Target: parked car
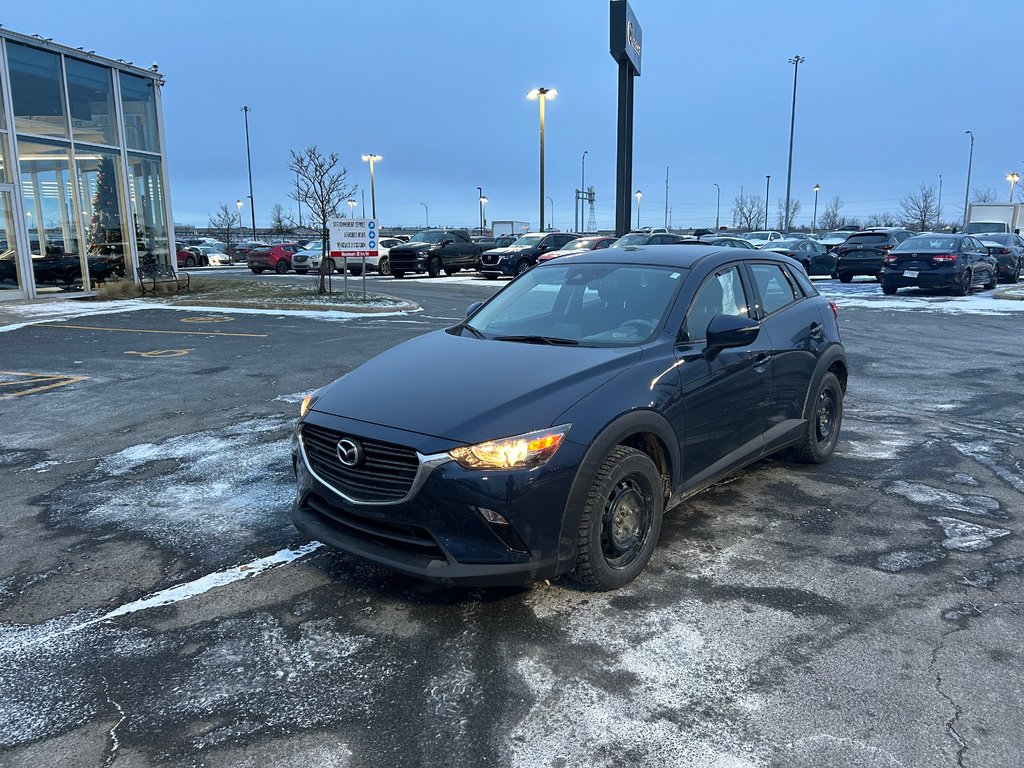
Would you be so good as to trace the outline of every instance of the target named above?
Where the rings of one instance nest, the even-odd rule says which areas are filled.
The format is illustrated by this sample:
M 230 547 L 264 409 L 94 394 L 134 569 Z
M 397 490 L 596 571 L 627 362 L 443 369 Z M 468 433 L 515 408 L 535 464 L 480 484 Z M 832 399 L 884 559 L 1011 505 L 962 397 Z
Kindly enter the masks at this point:
M 252 248 L 246 255 L 247 265 L 253 273 L 260 274 L 269 269 L 283 275 L 292 269 L 291 258 L 302 248 L 294 243 L 285 243 L 271 246 Z
M 514 235 L 500 235 L 495 238 L 495 247 L 499 248 L 508 247 L 518 239 L 518 236 Z
M 727 248 L 670 246 L 608 249 L 547 262 L 525 272 L 486 302 L 473 304 L 462 322 L 391 348 L 304 399 L 292 446 L 298 487 L 291 520 L 308 536 L 349 553 L 410 575 L 451 585 L 526 583 L 571 573 L 589 589 L 611 590 L 629 583 L 643 571 L 659 539 L 664 510 L 752 462 L 787 449 L 798 462 L 821 463 L 831 457 L 839 436 L 848 371 L 834 304 L 819 295 L 799 266 L 785 256 Z M 432 394 L 431 407 L 416 407 L 424 392 Z
M 473 269 L 483 253 L 479 246 L 473 243 L 467 230 L 451 229 L 428 229 L 413 235 L 409 242 L 391 248 L 387 260 L 391 275 L 399 280 L 409 273 L 427 273 L 432 279 L 443 273 L 450 276 L 463 269 Z
M 619 248 L 627 246 L 659 245 L 672 244 L 676 244 L 688 239 L 692 240 L 695 238 L 690 238 L 674 233 L 662 232 L 650 233 L 642 231 L 634 231 L 626 234 L 619 238 L 608 247 L 613 248 Z
M 488 250 L 482 254 L 479 270 L 487 279 L 496 279 L 500 276 L 513 276 L 521 274 L 534 265 L 542 254 L 558 250 L 568 243 L 578 239 L 577 234 L 561 232 L 538 232 L 524 234 L 507 247 Z
M 722 247 L 726 247 L 748 249 L 755 249 L 754 245 L 744 238 L 727 236 L 711 235 L 706 235 L 699 238 L 699 242 L 706 245 L 713 245 Z
M 762 250 L 782 253 L 800 262 L 808 275 L 822 275 L 831 276 L 835 271 L 836 257 L 827 251 L 823 245 L 809 238 L 787 239 L 775 241 L 763 247 Z
M 295 272 L 299 274 L 305 274 L 311 271 L 318 271 L 320 267 L 320 258 L 322 254 L 322 240 L 309 241 L 300 251 L 294 254 L 292 258 L 292 266 Z M 328 268 L 328 273 L 333 273 L 335 267 L 333 259 Z
M 264 248 L 269 246 L 270 244 L 263 241 L 253 240 L 239 242 L 232 246 L 232 254 L 236 261 L 245 261 L 247 256 L 248 252 L 254 248 Z
M 203 255 L 206 264 L 213 266 L 228 266 L 234 263 L 231 257 L 221 249 L 215 246 L 207 244 L 196 246 Z
M 968 295 L 975 284 L 994 289 L 998 281 L 998 261 L 976 237 L 960 234 L 937 234 L 910 237 L 895 247 L 885 256 L 880 278 L 882 290 L 885 295 L 894 295 L 901 287 L 913 287 L 929 289 L 947 289 L 958 295 Z
M 851 234 L 854 234 L 854 230 L 842 230 L 830 232 L 820 237 L 818 241 L 830 252 L 840 245 L 844 243 Z
M 377 257 L 367 257 L 366 262 L 367 269 L 378 272 L 382 275 L 390 275 L 390 248 L 397 246 L 404 245 L 403 241 L 390 237 L 378 239 Z M 349 260 L 348 270 L 352 275 L 362 275 L 362 259 Z
M 184 246 L 179 243 L 176 246 L 176 259 L 178 268 L 189 268 L 199 266 L 200 264 L 201 255 L 197 254 L 191 250 L 189 246 Z
M 747 240 L 754 246 L 759 248 L 771 242 L 783 239 L 782 233 L 776 231 L 753 231 L 739 236 Z
M 558 250 L 550 251 L 544 253 L 537 257 L 537 263 L 548 261 L 552 259 L 580 253 L 584 253 L 591 250 L 598 250 L 609 247 L 617 238 L 610 236 L 592 236 L 590 237 L 580 237 L 574 240 L 569 241 Z
M 1024 238 L 1015 233 L 988 233 L 976 236 L 997 259 L 999 266 L 999 274 L 1001 281 L 1016 284 L 1024 267 Z
M 852 233 L 843 244 L 834 249 L 836 257 L 836 276 L 844 283 L 849 283 L 855 275 L 867 275 L 879 277 L 885 255 L 915 233 L 901 229 L 869 229 Z

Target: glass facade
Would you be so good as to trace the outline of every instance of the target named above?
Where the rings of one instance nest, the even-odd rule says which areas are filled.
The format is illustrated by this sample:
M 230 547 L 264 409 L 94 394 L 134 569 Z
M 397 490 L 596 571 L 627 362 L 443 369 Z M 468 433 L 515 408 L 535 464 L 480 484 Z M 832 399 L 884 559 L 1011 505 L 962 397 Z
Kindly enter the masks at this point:
M 173 233 L 168 214 L 166 164 L 161 149 L 160 75 L 0 29 L 0 298 L 33 297 L 69 291 L 91 291 L 107 280 L 138 280 L 138 265 L 161 263 L 174 268 Z

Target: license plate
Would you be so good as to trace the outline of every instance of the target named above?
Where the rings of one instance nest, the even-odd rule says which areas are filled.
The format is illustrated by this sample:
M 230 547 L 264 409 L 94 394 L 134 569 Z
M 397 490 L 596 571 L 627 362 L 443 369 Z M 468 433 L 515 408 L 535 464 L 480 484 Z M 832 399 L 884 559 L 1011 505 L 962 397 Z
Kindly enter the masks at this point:
M 907 270 L 903 272 L 903 276 L 909 278 L 914 278 L 918 277 L 919 273 L 917 270 Z

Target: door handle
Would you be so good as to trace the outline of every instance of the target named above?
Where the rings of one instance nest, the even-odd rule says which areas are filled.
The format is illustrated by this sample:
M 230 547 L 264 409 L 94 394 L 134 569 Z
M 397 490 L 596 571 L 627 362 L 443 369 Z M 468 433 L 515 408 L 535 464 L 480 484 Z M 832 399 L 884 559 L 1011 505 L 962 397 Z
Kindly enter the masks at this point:
M 771 360 L 773 356 L 771 353 L 761 352 L 755 356 L 753 363 L 753 367 L 756 372 L 763 373 L 766 369 L 768 364 Z

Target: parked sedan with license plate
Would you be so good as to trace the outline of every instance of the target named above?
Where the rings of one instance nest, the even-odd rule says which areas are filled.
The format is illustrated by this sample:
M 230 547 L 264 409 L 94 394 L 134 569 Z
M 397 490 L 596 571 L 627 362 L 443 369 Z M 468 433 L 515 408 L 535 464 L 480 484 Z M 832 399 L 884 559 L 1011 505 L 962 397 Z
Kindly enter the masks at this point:
M 983 244 L 971 235 L 956 235 L 937 234 L 912 237 L 903 242 L 886 255 L 880 277 L 883 294 L 894 295 L 899 288 L 908 287 L 949 290 L 958 295 L 967 295 L 973 286 L 980 285 L 987 289 L 996 287 L 998 279 L 998 262 Z
M 854 276 L 865 275 L 879 278 L 885 255 L 913 234 L 907 230 L 893 229 L 873 229 L 852 233 L 845 242 L 833 249 L 836 257 L 835 274 L 842 283 L 850 283 Z
M 291 519 L 300 530 L 330 546 L 404 573 L 451 585 L 521 584 L 571 573 L 587 588 L 609 590 L 626 584 L 643 572 L 658 540 L 664 511 L 742 466 L 785 449 L 796 460 L 815 463 L 829 459 L 838 439 L 848 372 L 834 305 L 819 295 L 797 262 L 779 254 L 708 246 L 669 246 L 601 249 L 542 264 L 523 273 L 485 303 L 472 305 L 464 322 L 397 345 L 305 398 L 291 447 L 298 488 Z M 432 394 L 430 408 L 422 407 L 424 391 Z

